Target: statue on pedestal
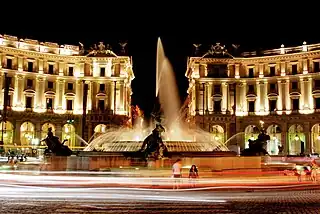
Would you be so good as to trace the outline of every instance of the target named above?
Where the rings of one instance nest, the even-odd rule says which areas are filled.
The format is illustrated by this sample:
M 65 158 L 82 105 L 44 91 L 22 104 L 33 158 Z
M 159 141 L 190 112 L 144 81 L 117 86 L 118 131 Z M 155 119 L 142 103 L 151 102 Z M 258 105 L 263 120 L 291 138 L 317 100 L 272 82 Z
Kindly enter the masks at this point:
M 60 142 L 58 137 L 53 135 L 52 129 L 50 126 L 48 129 L 47 137 L 41 141 L 45 141 L 48 148 L 45 153 L 51 153 L 57 156 L 70 156 L 72 153 L 71 149 L 67 146 L 63 144 L 68 140 L 65 139 L 62 143 Z
M 248 139 L 249 144 L 249 148 L 243 150 L 242 153 L 243 156 L 261 156 L 268 155 L 268 153 L 265 148 L 267 144 L 267 143 L 270 139 L 270 136 L 266 134 L 265 129 L 264 131 L 263 126 L 261 126 L 260 132 L 257 139 L 255 140 Z
M 144 160 L 149 161 L 154 161 L 160 159 L 161 159 L 166 156 L 167 156 L 167 148 L 163 142 L 161 137 L 161 133 L 165 131 L 164 127 L 160 124 L 156 124 L 156 127 L 152 132 L 144 141 L 142 146 L 141 147 L 140 152 L 142 152 Z

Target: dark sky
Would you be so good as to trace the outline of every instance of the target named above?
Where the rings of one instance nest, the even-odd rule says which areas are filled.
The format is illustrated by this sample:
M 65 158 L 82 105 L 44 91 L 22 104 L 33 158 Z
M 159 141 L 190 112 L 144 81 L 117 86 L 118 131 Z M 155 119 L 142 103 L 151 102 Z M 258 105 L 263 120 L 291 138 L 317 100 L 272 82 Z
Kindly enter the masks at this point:
M 175 72 L 180 92 L 181 99 L 185 99 L 188 82 L 184 75 L 186 70 L 187 57 L 192 55 L 193 48 L 192 43 L 202 43 L 205 49 L 209 49 L 209 45 L 218 42 L 230 47 L 233 43 L 241 45 L 242 50 L 252 50 L 274 48 L 279 48 L 282 43 L 286 46 L 295 45 L 301 45 L 304 40 L 309 44 L 312 43 L 320 42 L 320 36 L 314 31 L 319 25 L 312 22 L 312 17 L 303 17 L 303 13 L 298 20 L 284 15 L 286 18 L 281 20 L 278 16 L 271 20 L 271 13 L 257 18 L 253 16 L 245 17 L 241 16 L 229 17 L 224 13 L 223 18 L 209 14 L 204 18 L 190 13 L 181 17 L 177 15 L 167 17 L 164 10 L 164 19 L 153 19 L 153 16 L 147 16 L 142 19 L 134 19 L 131 17 L 122 17 L 125 21 L 114 20 L 110 22 L 105 15 L 103 19 L 88 19 L 85 24 L 83 20 L 78 22 L 73 18 L 69 20 L 61 19 L 52 19 L 48 20 L 44 17 L 45 23 L 50 23 L 50 27 L 46 24 L 17 25 L 14 20 L 8 21 L 1 25 L 0 34 L 9 34 L 18 36 L 20 38 L 29 38 L 41 41 L 57 42 L 60 44 L 72 44 L 77 45 L 80 40 L 87 48 L 93 44 L 102 41 L 109 43 L 115 48 L 119 41 L 128 41 L 128 49 L 129 53 L 133 58 L 133 67 L 136 78 L 132 81 L 133 95 L 132 100 L 134 104 L 139 105 L 148 115 L 153 108 L 155 99 L 156 46 L 157 44 L 157 37 L 161 37 L 164 46 L 165 52 L 172 64 Z M 39 21 L 32 18 L 25 23 L 31 23 Z

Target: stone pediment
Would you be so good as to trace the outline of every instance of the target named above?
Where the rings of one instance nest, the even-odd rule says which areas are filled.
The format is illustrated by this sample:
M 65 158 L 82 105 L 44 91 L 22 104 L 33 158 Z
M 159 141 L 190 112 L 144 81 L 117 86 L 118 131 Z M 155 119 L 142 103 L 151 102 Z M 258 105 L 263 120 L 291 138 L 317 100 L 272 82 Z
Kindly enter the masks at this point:
M 28 89 L 24 90 L 24 93 L 33 94 L 37 93 L 34 91 L 36 90 L 31 89 Z
M 268 94 L 269 99 L 271 97 L 278 97 L 278 94 L 273 92 L 269 93 Z
M 290 96 L 301 96 L 301 93 L 299 92 L 292 92 L 291 91 Z
M 45 94 L 47 96 L 55 96 L 55 92 L 53 91 L 46 91 Z
M 107 94 L 101 92 L 97 94 L 96 97 L 105 97 L 106 95 Z

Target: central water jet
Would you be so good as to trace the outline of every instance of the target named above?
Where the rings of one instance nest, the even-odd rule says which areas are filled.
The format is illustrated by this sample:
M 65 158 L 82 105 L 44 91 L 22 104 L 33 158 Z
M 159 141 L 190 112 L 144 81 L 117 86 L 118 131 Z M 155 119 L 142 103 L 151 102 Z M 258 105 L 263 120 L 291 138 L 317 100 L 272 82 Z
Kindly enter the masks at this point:
M 196 128 L 190 129 L 183 121 L 179 120 L 180 101 L 174 72 L 170 63 L 165 54 L 162 43 L 160 38 L 158 38 L 157 46 L 156 79 L 156 96 L 159 100 L 160 104 L 160 109 L 164 116 L 164 120 L 162 124 L 165 128 L 167 130 L 160 135 L 169 153 L 170 152 L 202 152 L 223 151 L 229 151 L 224 142 L 215 139 L 211 133 L 205 131 L 200 128 Z M 143 140 L 150 134 L 154 127 L 150 126 L 146 128 L 143 127 L 142 123 L 138 122 L 133 128 L 127 128 L 125 127 L 110 129 L 103 134 L 94 138 L 85 149 L 85 151 L 125 152 L 135 152 L 139 151 L 143 143 Z M 140 117 L 140 121 L 144 120 Z

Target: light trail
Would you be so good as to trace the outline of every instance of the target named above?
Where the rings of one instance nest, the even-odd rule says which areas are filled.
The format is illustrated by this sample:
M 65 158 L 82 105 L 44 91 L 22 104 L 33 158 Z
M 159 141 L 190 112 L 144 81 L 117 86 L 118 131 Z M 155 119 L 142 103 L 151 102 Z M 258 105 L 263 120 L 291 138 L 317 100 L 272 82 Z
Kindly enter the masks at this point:
M 203 178 L 192 181 L 187 178 L 176 179 L 169 177 L 130 177 L 116 176 L 112 173 L 106 172 L 82 172 L 76 176 L 77 171 L 69 172 L 64 172 L 62 177 L 59 172 L 50 172 L 46 175 L 27 171 L 11 171 L 15 174 L 0 172 L 0 183 L 4 185 L 14 185 L 26 188 L 28 186 L 38 186 L 62 188 L 85 188 L 88 190 L 92 190 L 88 188 L 119 188 L 128 188 L 132 189 L 136 188 L 141 189 L 173 189 L 174 186 L 178 185 L 180 189 L 175 191 L 214 190 L 221 189 L 246 189 L 250 188 L 259 189 L 267 189 L 291 188 L 302 187 L 303 185 L 310 186 L 315 186 L 310 182 L 298 182 L 296 177 L 284 176 L 263 177 L 227 178 Z

